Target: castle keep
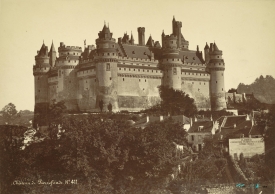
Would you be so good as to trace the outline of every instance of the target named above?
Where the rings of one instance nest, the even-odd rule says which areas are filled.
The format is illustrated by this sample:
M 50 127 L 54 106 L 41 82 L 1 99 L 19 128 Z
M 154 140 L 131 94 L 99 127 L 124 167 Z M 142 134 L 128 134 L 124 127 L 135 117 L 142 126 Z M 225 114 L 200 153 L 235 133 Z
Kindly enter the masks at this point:
M 64 100 L 68 109 L 74 111 L 99 111 L 99 101 L 103 101 L 103 110 L 107 110 L 107 106 L 111 103 L 113 111 L 139 111 L 154 105 L 160 101 L 159 97 L 158 86 L 163 85 L 171 87 L 178 90 L 182 90 L 195 100 L 198 109 L 205 109 L 220 110 L 226 108 L 224 81 L 224 75 L 225 65 L 222 56 L 222 52 L 215 43 L 206 44 L 204 51 L 204 57 L 198 46 L 196 50 L 189 50 L 189 43 L 181 33 L 182 23 L 173 18 L 172 23 L 172 34 L 166 36 L 163 31 L 161 36 L 162 42 L 154 41 L 150 34 L 146 43 L 145 38 L 145 28 L 141 27 L 137 28 L 138 34 L 138 43 L 135 43 L 133 36 L 129 37 L 127 33 L 116 41 L 108 26 L 104 25 L 103 29 L 99 32 L 96 41 L 96 46 L 92 45 L 85 45 L 83 51 L 81 47 L 75 46 L 67 46 L 61 41 L 58 51 L 58 57 L 53 42 L 49 52 L 48 47 L 43 44 L 35 57 L 35 64 L 33 67 L 33 71 L 35 87 L 35 110 L 42 110 L 52 103 Z

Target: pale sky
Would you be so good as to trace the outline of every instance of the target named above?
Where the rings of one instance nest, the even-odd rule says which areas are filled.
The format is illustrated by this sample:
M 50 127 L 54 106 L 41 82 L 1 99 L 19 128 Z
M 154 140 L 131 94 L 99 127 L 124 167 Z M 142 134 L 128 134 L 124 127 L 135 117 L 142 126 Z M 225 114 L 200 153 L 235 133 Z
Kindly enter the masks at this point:
M 34 109 L 34 80 L 31 67 L 35 64 L 35 56 L 44 41 L 49 48 L 53 39 L 57 51 L 60 41 L 69 46 L 83 46 L 83 40 L 87 39 L 87 44 L 94 45 L 98 33 L 102 28 L 105 20 L 109 24 L 113 37 L 117 40 L 124 32 L 133 33 L 136 44 L 138 42 L 137 27 L 145 27 L 145 34 L 146 42 L 150 33 L 155 41 L 161 41 L 162 30 L 167 34 L 172 34 L 172 19 L 174 14 L 176 20 L 182 21 L 182 34 L 189 43 L 189 49 L 194 50 L 198 44 L 201 51 L 207 42 L 215 42 L 223 54 L 226 66 L 225 75 L 225 86 L 226 90 L 237 87 L 240 82 L 249 84 L 261 75 L 270 75 L 275 76 L 275 1 L 211 1 L 207 0 L 195 1 L 173 0 L 169 1 L 165 0 L 105 0 L 101 1 L 87 0 L 0 0 L 0 70 L 1 74 L 0 81 L 0 109 L 10 102 L 15 103 L 17 110 Z

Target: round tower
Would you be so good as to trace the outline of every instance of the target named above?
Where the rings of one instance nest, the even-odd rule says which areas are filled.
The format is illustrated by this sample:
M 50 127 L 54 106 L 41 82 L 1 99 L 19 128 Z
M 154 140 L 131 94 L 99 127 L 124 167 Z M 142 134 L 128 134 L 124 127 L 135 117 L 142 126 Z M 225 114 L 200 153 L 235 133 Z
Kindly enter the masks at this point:
M 224 61 L 222 57 L 222 51 L 218 49 L 217 45 L 212 43 L 210 44 L 209 53 L 209 61 L 207 65 L 207 68 L 210 73 L 210 88 L 211 108 L 213 110 L 221 110 L 226 108 L 225 94 L 224 81 L 224 75 L 225 65 Z
M 103 111 L 108 111 L 108 105 L 111 104 L 112 106 L 112 111 L 116 112 L 120 110 L 118 109 L 117 84 L 118 81 L 117 76 L 117 69 L 118 55 L 116 49 L 116 43 L 114 38 L 112 38 L 112 34 L 109 28 L 104 24 L 103 30 L 98 33 L 99 38 L 96 40 L 97 50 L 97 54 L 95 58 L 96 68 L 96 79 L 98 87 L 97 92 L 97 100 L 96 105 L 99 109 L 99 102 L 103 103 Z
M 49 59 L 48 54 L 48 47 L 43 43 L 40 50 L 36 52 L 38 53 L 35 57 L 35 64 L 33 67 L 34 82 L 35 94 L 35 106 L 34 111 L 36 115 L 40 115 L 47 114 L 48 108 L 48 72 L 50 69 Z M 36 125 L 36 120 L 34 125 L 35 127 Z M 44 123 L 38 123 L 41 124 L 46 124 Z
M 78 46 L 67 46 L 62 42 L 60 42 L 60 46 L 58 47 L 59 57 L 57 58 L 55 67 L 57 71 L 58 78 L 57 91 L 57 101 L 65 101 L 65 104 L 68 110 L 77 110 L 77 84 L 75 72 L 75 68 L 76 66 L 79 62 L 79 56 L 80 58 L 82 52 L 82 48 Z
M 161 67 L 163 71 L 162 85 L 170 87 L 176 90 L 180 90 L 181 88 L 181 70 L 182 62 L 179 55 L 178 40 L 177 36 L 176 36 L 172 34 L 169 36 L 170 35 L 165 35 L 163 31 L 162 38 L 162 45 L 163 43 L 162 50 L 162 54 Z

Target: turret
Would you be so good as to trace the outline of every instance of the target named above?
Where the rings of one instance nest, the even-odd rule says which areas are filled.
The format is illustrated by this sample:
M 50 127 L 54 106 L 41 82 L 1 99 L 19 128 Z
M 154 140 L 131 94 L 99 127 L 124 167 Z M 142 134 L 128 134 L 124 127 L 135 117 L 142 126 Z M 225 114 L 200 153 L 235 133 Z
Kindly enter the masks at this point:
M 97 87 L 96 106 L 99 111 L 99 102 L 103 102 L 103 110 L 107 110 L 108 105 L 111 104 L 113 111 L 118 111 L 118 105 L 117 94 L 118 90 L 117 85 L 118 80 L 117 76 L 117 66 L 118 56 L 116 48 L 116 42 L 114 38 L 112 38 L 112 34 L 109 28 L 104 25 L 103 29 L 98 34 L 98 39 L 96 39 L 97 50 L 97 54 L 95 58 L 96 72 L 96 81 Z
M 175 17 L 173 17 L 172 23 L 173 35 L 177 36 L 177 46 L 179 49 L 183 49 L 188 50 L 189 44 L 189 42 L 185 40 L 182 34 L 181 30 L 182 26 L 182 22 L 178 21 L 175 20 Z
M 162 54 L 161 67 L 163 70 L 163 72 L 162 85 L 170 87 L 174 89 L 179 90 L 181 89 L 181 68 L 182 62 L 179 55 L 179 51 L 177 41 L 177 36 L 176 36 L 172 34 L 170 35 L 162 36 L 162 43 L 163 41 L 162 50 Z
M 138 44 L 142 46 L 146 45 L 145 44 L 145 28 L 144 27 L 140 27 L 136 30 L 138 30 L 138 39 L 139 43 Z
M 35 64 L 33 67 L 34 82 L 35 94 L 35 106 L 34 110 L 35 114 L 46 114 L 48 109 L 48 72 L 50 69 L 49 59 L 48 54 L 48 47 L 43 43 L 39 51 L 37 51 L 37 55 L 35 57 Z M 34 125 L 36 125 L 36 121 L 35 120 Z M 38 123 L 41 124 L 46 124 L 44 123 Z
M 52 43 L 49 54 L 48 54 L 50 62 L 49 60 L 50 64 L 50 66 L 53 66 L 51 67 L 55 66 L 56 57 L 56 53 L 55 48 L 53 44 L 53 41 Z
M 47 103 L 48 101 L 48 85 L 47 74 L 50 69 L 49 59 L 48 54 L 48 47 L 43 43 L 40 50 L 38 52 L 37 50 L 37 55 L 35 57 L 36 64 L 33 67 L 33 74 L 35 77 L 35 103 Z
M 50 102 L 54 100 L 59 101 L 65 101 L 65 104 L 68 110 L 76 110 L 77 108 L 77 94 L 71 91 L 77 91 L 77 87 L 74 83 L 76 79 L 75 74 L 75 68 L 79 63 L 79 59 L 82 53 L 82 48 L 78 46 L 67 46 L 62 42 L 60 42 L 60 46 L 58 48 L 59 56 L 56 60 L 55 65 L 56 72 L 58 81 L 56 87 L 56 93 L 51 93 L 49 94 Z
M 210 44 L 209 53 L 209 61 L 207 65 L 207 68 L 210 74 L 210 89 L 211 105 L 211 109 L 214 110 L 221 110 L 226 108 L 225 94 L 224 81 L 224 76 L 225 64 L 223 59 L 222 58 L 222 51 L 218 49 L 216 43 L 212 43 Z M 205 49 L 206 50 L 208 50 L 207 45 Z

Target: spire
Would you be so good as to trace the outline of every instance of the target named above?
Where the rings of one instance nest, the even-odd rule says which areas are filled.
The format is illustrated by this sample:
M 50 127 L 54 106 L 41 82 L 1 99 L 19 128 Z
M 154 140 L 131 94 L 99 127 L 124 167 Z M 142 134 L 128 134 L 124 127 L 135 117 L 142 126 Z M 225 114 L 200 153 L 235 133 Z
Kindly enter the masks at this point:
M 50 50 L 50 53 L 55 52 L 56 52 L 55 49 L 53 42 L 53 39 L 52 42 Z
M 130 43 L 133 44 L 134 44 L 134 40 L 133 35 L 131 30 L 131 36 Z
M 154 41 L 151 36 L 151 33 L 146 44 L 146 46 L 153 47 L 154 45 Z
M 206 44 L 204 48 L 205 49 L 209 49 L 209 45 L 208 47 L 207 41 Z
M 165 36 L 164 29 L 162 32 L 162 37 L 164 37 Z
M 173 14 L 173 21 L 175 21 L 175 16 Z

